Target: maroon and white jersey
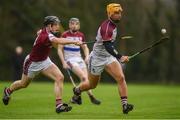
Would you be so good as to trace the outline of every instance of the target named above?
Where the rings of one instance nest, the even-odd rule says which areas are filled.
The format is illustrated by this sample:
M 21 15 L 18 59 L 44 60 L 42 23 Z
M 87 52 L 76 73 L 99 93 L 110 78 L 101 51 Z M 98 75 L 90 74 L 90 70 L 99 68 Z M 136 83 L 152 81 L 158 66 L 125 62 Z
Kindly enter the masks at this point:
M 106 57 L 111 56 L 106 50 L 103 44 L 103 41 L 114 41 L 116 39 L 117 31 L 116 25 L 110 20 L 108 19 L 109 20 L 105 20 L 100 26 L 97 33 L 96 40 L 97 41 L 94 45 L 93 48 L 93 54 L 95 54 L 97 56 L 102 56 Z
M 73 44 L 66 44 L 68 45 L 64 45 L 64 54 L 65 60 L 76 57 L 81 57 L 80 48 L 81 47 Z M 62 35 L 63 38 L 67 38 L 67 39 L 76 41 L 80 41 L 84 42 L 85 40 L 84 34 L 82 32 L 78 31 L 74 33 L 72 33 L 72 32 L 68 30 L 69 31 L 65 31 Z
M 52 48 L 51 40 L 55 38 L 55 36 L 51 33 L 46 30 L 46 28 L 42 29 L 40 33 L 38 35 L 35 41 L 32 49 L 30 53 L 30 60 L 36 62 L 42 61 L 48 58 L 50 52 L 51 46 Z

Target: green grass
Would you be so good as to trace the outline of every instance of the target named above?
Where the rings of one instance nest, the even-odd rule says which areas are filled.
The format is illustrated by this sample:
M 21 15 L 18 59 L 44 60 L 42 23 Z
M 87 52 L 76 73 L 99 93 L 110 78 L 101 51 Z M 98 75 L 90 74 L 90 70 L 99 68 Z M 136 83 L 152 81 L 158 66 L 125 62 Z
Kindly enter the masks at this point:
M 61 119 L 119 119 L 117 118 L 126 119 L 133 119 L 131 118 L 140 119 L 169 119 L 173 118 L 180 119 L 180 86 L 176 86 L 146 85 L 134 85 L 132 84 L 128 85 L 129 95 L 129 102 L 135 104 L 135 109 L 127 115 L 122 114 L 121 106 L 116 84 L 99 84 L 97 88 L 94 90 L 94 94 L 102 101 L 102 105 L 98 106 L 91 104 L 85 92 L 82 96 L 83 100 L 83 104 L 80 106 L 76 105 L 72 105 L 73 107 L 72 111 L 67 113 L 63 113 L 57 114 L 55 112 L 55 103 L 53 89 L 53 83 L 40 83 L 32 82 L 28 88 L 20 90 L 12 94 L 12 98 L 8 106 L 4 106 L 2 102 L 0 104 L 0 119 L 8 118 L 12 119 L 29 118 L 44 119 L 42 118 Z M 72 84 L 65 84 L 64 89 L 63 100 L 67 103 L 72 95 Z M 2 92 L 4 87 L 11 83 L 0 83 L 0 91 Z

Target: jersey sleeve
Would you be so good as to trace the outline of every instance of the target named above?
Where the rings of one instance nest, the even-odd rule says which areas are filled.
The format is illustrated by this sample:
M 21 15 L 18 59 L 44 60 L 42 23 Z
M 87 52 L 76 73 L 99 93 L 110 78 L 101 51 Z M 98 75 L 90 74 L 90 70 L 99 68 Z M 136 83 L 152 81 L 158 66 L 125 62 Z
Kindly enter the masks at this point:
M 113 56 L 117 58 L 118 59 L 119 59 L 123 56 L 122 55 L 118 53 L 118 52 L 114 47 L 113 43 L 110 41 L 103 41 L 103 43 L 105 47 L 105 48 L 107 51 L 108 52 Z
M 100 27 L 100 33 L 102 37 L 103 41 L 111 41 L 112 40 L 113 30 L 111 26 L 110 27 L 110 23 L 106 23 L 108 24 L 102 24 Z
M 51 42 L 54 38 L 57 38 L 51 33 L 50 34 L 49 32 L 48 37 Z

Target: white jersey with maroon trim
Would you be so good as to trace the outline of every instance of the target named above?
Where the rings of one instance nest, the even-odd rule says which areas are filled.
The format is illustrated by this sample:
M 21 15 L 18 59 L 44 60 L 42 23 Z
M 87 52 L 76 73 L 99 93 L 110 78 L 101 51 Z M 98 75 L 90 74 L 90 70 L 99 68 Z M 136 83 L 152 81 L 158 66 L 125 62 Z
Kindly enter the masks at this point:
M 97 55 L 95 56 L 100 56 L 100 57 L 102 56 L 107 57 L 112 55 L 108 53 L 105 48 L 103 44 L 103 41 L 114 41 L 116 39 L 117 31 L 116 25 L 111 21 L 109 20 L 105 20 L 101 25 L 98 30 L 96 38 L 96 42 L 93 47 L 93 54 Z
M 80 48 L 81 47 L 73 44 L 67 44 L 69 45 L 64 45 L 64 56 L 65 60 L 76 57 L 81 57 Z M 83 33 L 78 31 L 74 33 L 73 33 L 69 31 L 65 31 L 62 35 L 63 38 L 66 38 L 72 40 L 78 41 L 79 40 L 83 42 L 85 41 L 85 38 Z

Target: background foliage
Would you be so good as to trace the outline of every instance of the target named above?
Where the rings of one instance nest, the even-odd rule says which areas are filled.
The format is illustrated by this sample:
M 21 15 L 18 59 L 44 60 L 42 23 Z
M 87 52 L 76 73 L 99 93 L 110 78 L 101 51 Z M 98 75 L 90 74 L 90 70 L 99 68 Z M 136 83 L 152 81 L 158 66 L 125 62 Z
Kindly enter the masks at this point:
M 133 60 L 126 65 L 126 74 L 128 81 L 135 82 L 148 82 L 175 83 L 179 83 L 180 63 L 180 47 L 178 47 L 179 43 L 180 33 L 180 1 L 178 0 L 95 0 L 97 1 L 91 0 L 15 0 L 11 1 L 5 0 L 1 0 L 0 3 L 0 51 L 0 79 L 7 80 L 11 80 L 11 70 L 10 57 L 12 54 L 15 46 L 19 45 L 23 46 L 25 55 L 30 52 L 33 43 L 36 36 L 36 31 L 41 28 L 42 24 L 43 18 L 48 15 L 56 15 L 60 17 L 63 25 L 64 29 L 68 29 L 68 22 L 69 18 L 74 17 L 78 17 L 81 22 L 81 30 L 85 33 L 87 41 L 95 39 L 97 29 L 102 21 L 107 18 L 105 8 L 108 3 L 113 2 L 117 2 L 122 4 L 124 10 L 122 19 L 118 27 L 119 28 L 116 47 L 117 47 L 122 54 L 126 54 L 130 55 L 140 50 L 154 41 L 158 40 L 161 36 L 160 29 L 165 27 L 171 39 L 170 41 L 154 49 L 153 50 L 138 57 Z M 51 58 L 61 69 L 61 64 L 56 53 L 56 50 L 54 49 L 51 54 Z M 120 36 L 124 35 L 130 35 L 134 36 L 134 39 L 126 41 L 124 40 L 119 41 Z M 103 81 L 111 81 L 112 78 L 107 75 L 103 73 L 102 77 Z M 92 50 L 92 44 L 88 47 Z

